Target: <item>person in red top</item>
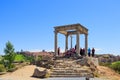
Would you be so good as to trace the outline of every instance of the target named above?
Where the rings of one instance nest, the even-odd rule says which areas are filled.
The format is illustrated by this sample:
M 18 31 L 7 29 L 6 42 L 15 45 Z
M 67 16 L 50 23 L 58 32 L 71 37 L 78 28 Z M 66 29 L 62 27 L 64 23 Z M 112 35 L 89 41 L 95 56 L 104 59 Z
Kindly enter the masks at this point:
M 95 51 L 94 47 L 93 49 L 92 47 L 92 57 L 94 57 Z

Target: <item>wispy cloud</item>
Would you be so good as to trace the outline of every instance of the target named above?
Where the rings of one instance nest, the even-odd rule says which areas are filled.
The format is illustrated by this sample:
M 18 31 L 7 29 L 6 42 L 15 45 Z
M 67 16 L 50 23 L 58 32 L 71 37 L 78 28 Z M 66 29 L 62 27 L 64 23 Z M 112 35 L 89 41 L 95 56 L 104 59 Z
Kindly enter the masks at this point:
M 99 52 L 97 51 L 102 51 L 104 49 L 99 48 L 95 48 L 95 51 Z
M 37 49 L 31 49 L 33 50 L 28 50 L 26 51 L 35 52 L 39 52 L 43 50 Z

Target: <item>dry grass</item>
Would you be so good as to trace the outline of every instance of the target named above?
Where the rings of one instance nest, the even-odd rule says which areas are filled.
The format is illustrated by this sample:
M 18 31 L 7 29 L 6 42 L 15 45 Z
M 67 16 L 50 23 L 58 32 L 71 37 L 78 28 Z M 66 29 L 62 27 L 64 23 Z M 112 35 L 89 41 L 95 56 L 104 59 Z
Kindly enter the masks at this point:
M 109 80 L 120 80 L 120 74 L 117 73 L 111 69 L 107 67 L 101 66 L 96 67 L 98 68 L 99 74 L 100 77 L 105 78 Z

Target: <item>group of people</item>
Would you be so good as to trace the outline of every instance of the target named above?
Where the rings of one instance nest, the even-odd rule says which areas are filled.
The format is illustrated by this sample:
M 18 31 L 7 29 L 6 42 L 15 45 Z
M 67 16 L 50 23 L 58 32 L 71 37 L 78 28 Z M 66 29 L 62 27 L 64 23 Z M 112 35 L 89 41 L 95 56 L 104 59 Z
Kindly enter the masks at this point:
M 90 48 L 88 48 L 88 55 L 90 58 L 91 54 L 92 54 L 92 57 L 94 57 L 95 54 L 95 49 L 93 47 L 92 50 Z M 92 53 L 91 53 L 92 52 Z
M 89 58 L 90 56 L 94 57 L 95 53 L 95 49 L 93 47 L 92 50 L 89 48 L 88 49 L 88 54 Z M 83 48 L 84 49 L 80 48 L 80 54 L 81 56 L 85 56 L 85 49 Z
M 90 56 L 94 57 L 95 53 L 95 49 L 93 47 L 92 49 L 88 48 L 88 54 L 89 58 Z M 66 54 L 67 55 L 71 56 L 72 54 L 76 53 L 76 46 L 75 49 L 73 48 L 67 51 Z M 86 56 L 85 52 L 85 48 L 81 49 L 83 48 L 80 48 L 80 55 L 82 56 Z M 58 49 L 58 55 L 60 55 L 60 46 Z
M 85 56 L 85 49 L 83 48 L 84 49 L 80 48 L 80 54 L 81 56 Z

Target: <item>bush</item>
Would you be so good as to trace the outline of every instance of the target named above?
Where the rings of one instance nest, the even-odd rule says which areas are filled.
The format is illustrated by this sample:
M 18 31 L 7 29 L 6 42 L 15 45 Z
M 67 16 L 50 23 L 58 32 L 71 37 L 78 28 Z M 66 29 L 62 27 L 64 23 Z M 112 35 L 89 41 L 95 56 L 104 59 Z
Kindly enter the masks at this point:
M 17 54 L 15 57 L 14 62 L 24 62 L 25 61 L 25 57 L 21 54 Z
M 37 58 L 37 61 L 41 61 L 42 60 L 42 56 L 39 55 Z
M 0 58 L 0 64 L 4 64 L 4 59 L 1 55 Z
M 101 62 L 99 64 L 100 66 L 104 66 L 108 67 L 112 64 L 107 62 L 106 63 L 102 62 Z
M 8 68 L 8 72 L 12 72 L 16 70 L 17 69 L 14 64 L 11 64 L 9 70 Z
M 25 60 L 28 62 L 33 63 L 35 61 L 34 57 L 30 56 L 25 56 Z
M 120 73 L 120 61 L 116 61 L 118 62 L 114 62 L 109 66 L 117 72 Z
M 0 64 L 0 72 L 5 72 L 6 70 L 6 69 L 3 64 Z

